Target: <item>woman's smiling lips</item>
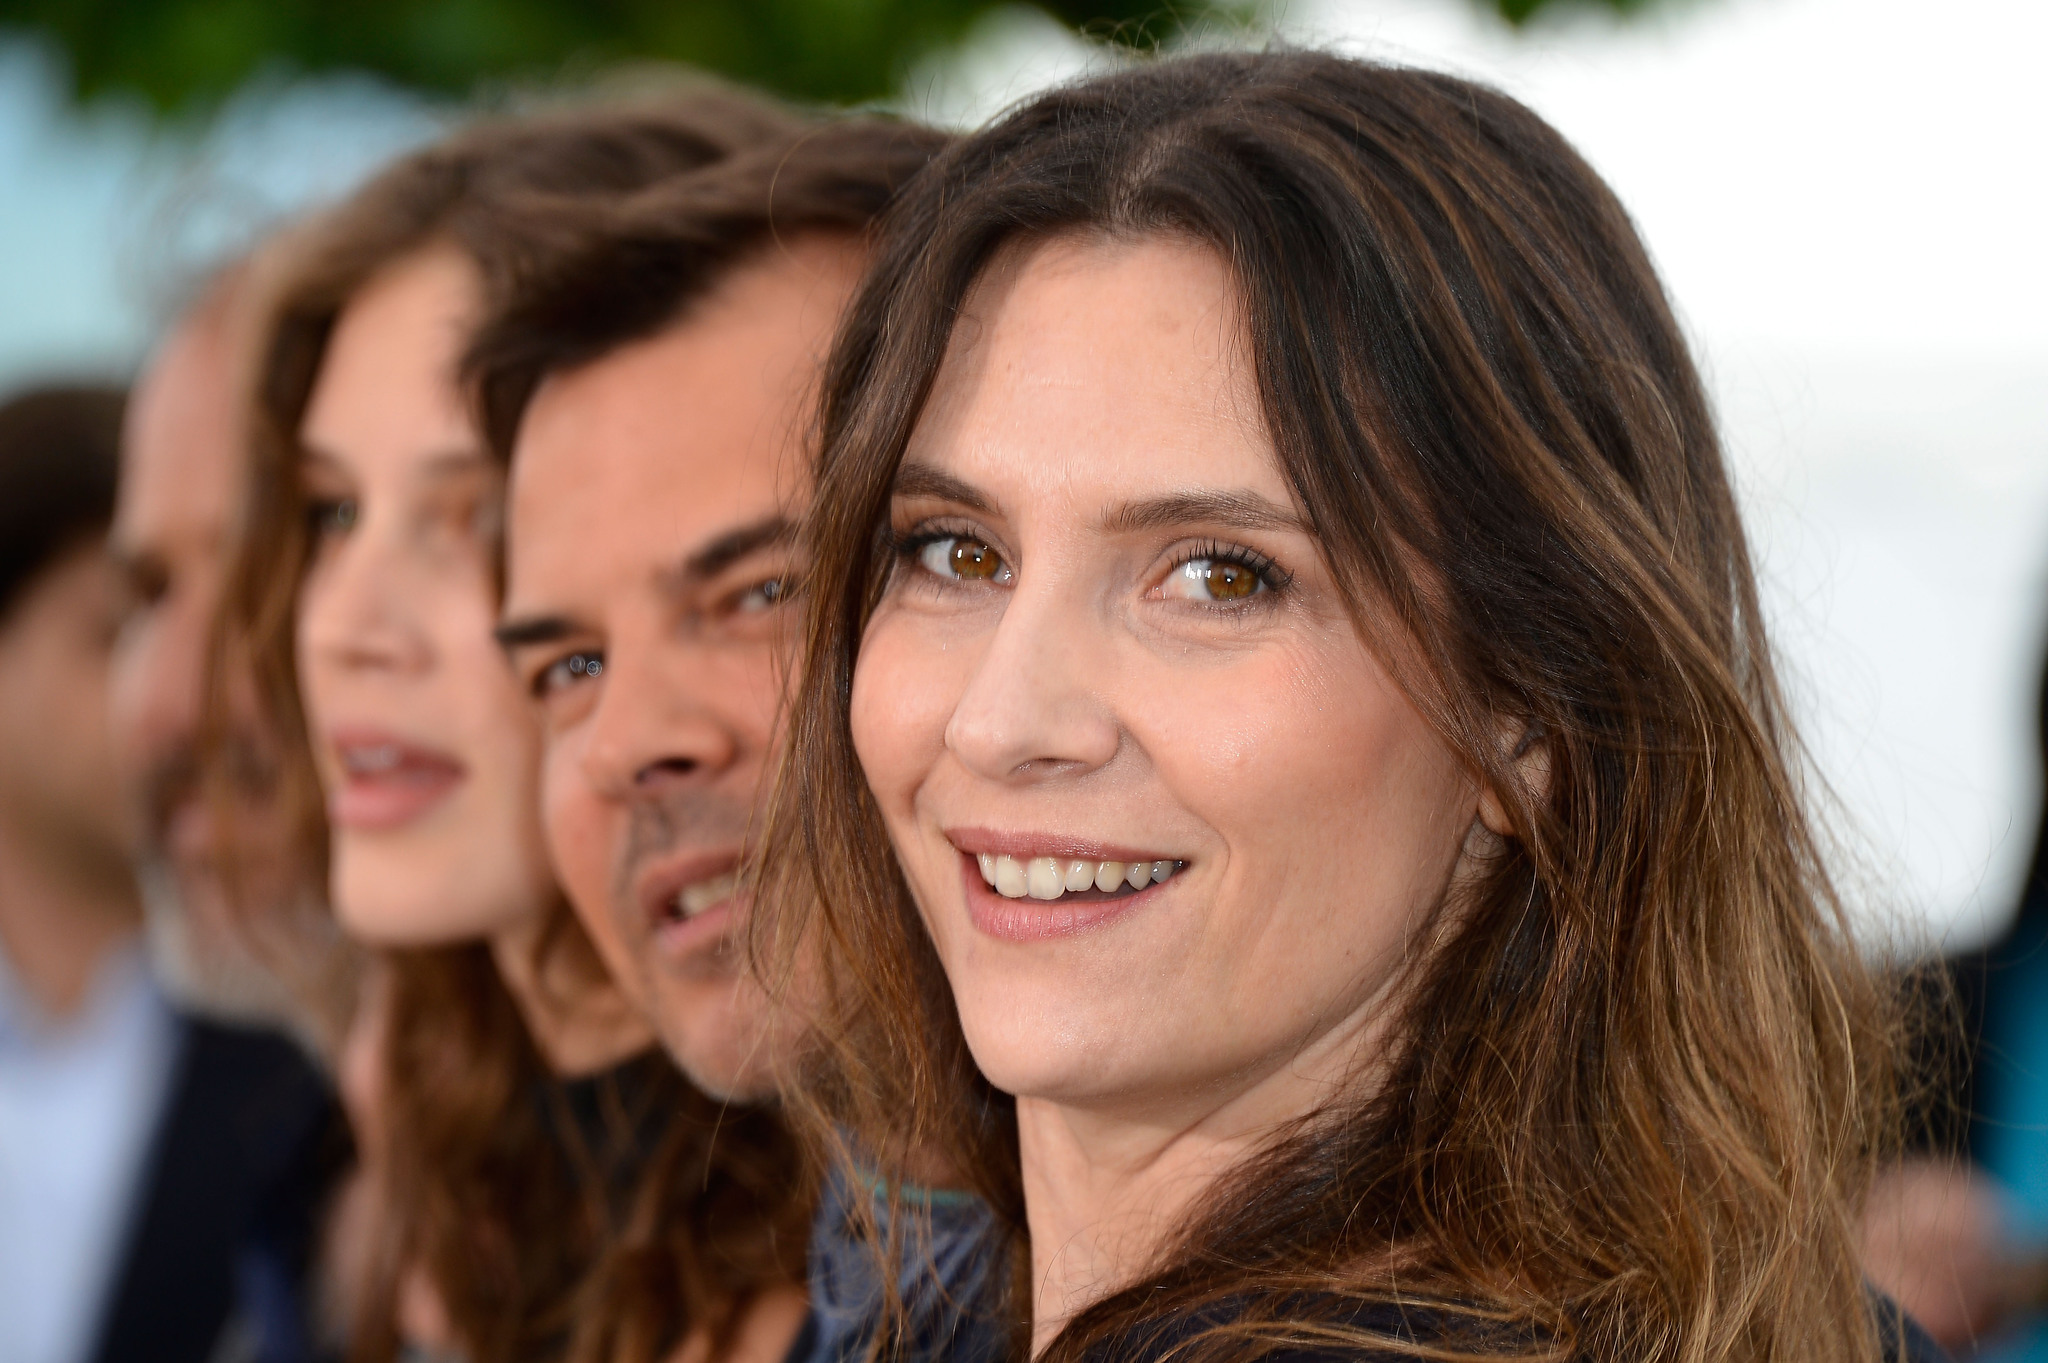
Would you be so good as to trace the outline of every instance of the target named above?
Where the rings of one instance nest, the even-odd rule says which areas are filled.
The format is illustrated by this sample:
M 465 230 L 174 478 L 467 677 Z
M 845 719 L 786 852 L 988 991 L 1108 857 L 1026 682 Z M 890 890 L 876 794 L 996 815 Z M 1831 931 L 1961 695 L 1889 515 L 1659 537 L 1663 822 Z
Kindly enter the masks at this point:
M 467 779 L 467 768 L 456 756 L 412 741 L 385 730 L 347 727 L 329 731 L 327 742 L 340 778 L 328 798 L 328 817 L 335 826 L 358 831 L 390 830 L 408 824 L 445 800 Z
M 1002 833 L 979 829 L 958 829 L 945 834 L 961 856 L 963 881 L 970 915 L 977 928 L 991 936 L 1010 941 L 1030 941 L 1071 935 L 1106 923 L 1155 898 L 1155 891 L 1187 866 L 1185 860 L 1056 836 Z

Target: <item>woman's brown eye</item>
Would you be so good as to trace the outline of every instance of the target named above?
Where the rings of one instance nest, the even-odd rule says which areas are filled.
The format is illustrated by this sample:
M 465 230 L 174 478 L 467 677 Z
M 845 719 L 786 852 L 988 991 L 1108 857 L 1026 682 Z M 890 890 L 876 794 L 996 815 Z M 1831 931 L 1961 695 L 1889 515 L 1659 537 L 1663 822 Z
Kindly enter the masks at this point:
M 955 540 L 950 553 L 951 565 L 956 575 L 968 579 L 985 580 L 995 577 L 1002 567 L 1000 558 L 985 544 L 967 540 Z
M 1223 561 L 1209 560 L 1205 569 L 1205 579 L 1209 594 L 1218 600 L 1236 600 L 1252 594 L 1260 585 L 1257 575 L 1244 564 Z
M 944 537 L 927 544 L 919 554 L 919 559 L 926 569 L 941 577 L 980 582 L 1003 582 L 1009 579 L 1009 569 L 1000 556 L 986 543 L 968 537 Z
M 1243 562 L 1219 558 L 1198 558 L 1186 562 L 1169 577 L 1165 586 L 1165 595 L 1196 601 L 1236 602 L 1270 589 L 1255 568 Z

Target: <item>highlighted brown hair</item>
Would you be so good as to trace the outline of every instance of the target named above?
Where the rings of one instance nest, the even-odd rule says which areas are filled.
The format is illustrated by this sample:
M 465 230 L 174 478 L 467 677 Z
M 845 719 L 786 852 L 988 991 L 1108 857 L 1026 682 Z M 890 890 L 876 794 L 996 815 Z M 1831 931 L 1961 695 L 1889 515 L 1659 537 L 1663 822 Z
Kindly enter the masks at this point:
M 1737 508 L 1702 384 L 1645 250 L 1615 196 L 1555 131 L 1517 102 L 1469 81 L 1312 52 L 1280 51 L 1167 60 L 1046 94 L 954 148 L 899 205 L 831 362 L 811 546 L 813 606 L 767 867 L 760 943 L 786 966 L 816 951 L 829 1004 L 806 1106 L 821 1131 L 843 1130 L 892 1177 L 941 1150 L 1009 1224 L 1018 1272 L 1026 1263 L 1013 1106 L 979 1075 L 852 746 L 846 706 L 864 627 L 890 572 L 880 544 L 894 478 L 970 290 L 1003 246 L 1066 233 L 1179 236 L 1212 246 L 1235 276 L 1262 406 L 1285 474 L 1353 608 L 1367 638 L 1413 641 L 1387 662 L 1440 734 L 1507 802 L 1515 832 L 1412 960 L 1395 1039 L 1358 1086 L 1222 1183 L 1145 1277 L 1075 1317 L 1042 1357 L 1061 1363 L 1137 1338 L 1163 1319 L 1228 1321 L 1192 1341 L 1194 1357 L 1252 1357 L 1277 1343 L 1531 1357 L 1651 1360 L 1871 1360 L 1880 1349 L 1852 1238 L 1852 1213 L 1890 1122 L 1892 1008 L 1857 952 L 1810 823 Z M 1438 1319 L 1491 1324 L 1417 1343 L 1366 1330 L 1363 1305 L 1435 1302 Z M 1535 736 L 1549 772 L 1533 785 L 1503 734 Z

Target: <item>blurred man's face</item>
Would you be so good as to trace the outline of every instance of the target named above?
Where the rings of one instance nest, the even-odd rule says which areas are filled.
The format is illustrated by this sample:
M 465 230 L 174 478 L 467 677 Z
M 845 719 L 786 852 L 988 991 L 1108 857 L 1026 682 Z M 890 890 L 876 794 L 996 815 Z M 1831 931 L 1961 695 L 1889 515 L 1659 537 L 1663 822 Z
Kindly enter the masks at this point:
M 187 999 L 235 1011 L 266 1010 L 276 986 L 248 960 L 230 931 L 220 859 L 221 831 L 200 788 L 198 747 L 209 635 L 221 595 L 244 465 L 238 360 L 228 307 L 202 307 L 172 334 L 137 387 L 129 405 L 112 547 L 130 594 L 130 610 L 114 649 L 110 702 L 117 761 L 139 819 L 143 885 L 161 965 Z M 227 756 L 239 786 L 233 825 L 243 889 L 253 902 L 288 893 L 281 869 L 282 832 L 266 799 L 272 765 L 255 725 L 244 721 L 227 738 Z
M 132 932 L 134 907 L 128 858 L 130 840 L 110 748 L 107 720 L 108 658 L 123 606 L 119 579 L 101 543 L 91 539 L 59 557 L 26 586 L 0 617 L 0 816 L 34 842 L 37 851 L 78 885 L 102 887 L 106 891 L 90 903 L 108 913 L 107 932 Z
M 543 816 L 551 852 L 570 900 L 620 982 L 644 1006 L 678 1064 L 707 1092 L 740 1097 L 764 1091 L 768 1078 L 759 1048 L 763 1006 L 733 947 L 750 903 L 737 879 L 772 757 L 788 654 L 782 586 L 789 571 L 809 412 L 823 355 L 861 264 L 855 251 L 839 242 L 814 241 L 787 247 L 735 274 L 670 330 L 546 382 L 524 420 L 512 475 L 503 640 L 544 721 Z

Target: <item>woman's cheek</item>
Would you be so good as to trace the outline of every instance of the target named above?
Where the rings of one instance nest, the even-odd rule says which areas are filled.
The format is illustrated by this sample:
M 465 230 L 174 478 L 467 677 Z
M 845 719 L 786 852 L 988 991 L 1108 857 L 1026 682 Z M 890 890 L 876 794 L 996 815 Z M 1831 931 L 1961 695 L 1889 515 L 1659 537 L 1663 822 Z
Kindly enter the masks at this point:
M 944 750 L 945 731 L 959 693 L 951 678 L 946 651 L 928 639 L 917 618 L 885 609 L 871 623 L 856 666 L 849 718 L 854 745 L 868 779 L 893 824 L 905 815 L 918 783 Z
M 1145 678 L 1120 708 L 1124 721 L 1151 755 L 1175 797 L 1215 827 L 1224 827 L 1248 809 L 1268 807 L 1275 798 L 1289 804 L 1298 795 L 1302 759 L 1318 760 L 1325 750 L 1324 717 L 1306 698 L 1300 675 L 1321 661 L 1288 649 L 1244 657 L 1193 675 L 1176 670 Z

